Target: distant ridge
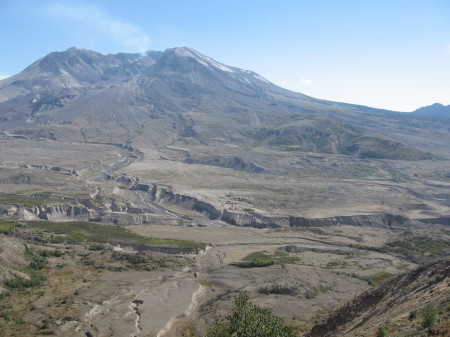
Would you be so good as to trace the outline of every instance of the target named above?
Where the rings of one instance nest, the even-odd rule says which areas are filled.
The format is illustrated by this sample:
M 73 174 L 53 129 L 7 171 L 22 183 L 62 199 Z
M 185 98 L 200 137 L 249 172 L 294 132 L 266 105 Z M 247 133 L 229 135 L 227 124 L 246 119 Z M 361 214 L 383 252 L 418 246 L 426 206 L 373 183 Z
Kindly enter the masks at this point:
M 450 115 L 450 105 L 444 106 L 445 105 L 438 103 L 436 103 L 429 106 L 422 107 L 412 112 L 411 113 L 411 114 L 419 116 L 420 115 L 437 116 L 441 116 Z

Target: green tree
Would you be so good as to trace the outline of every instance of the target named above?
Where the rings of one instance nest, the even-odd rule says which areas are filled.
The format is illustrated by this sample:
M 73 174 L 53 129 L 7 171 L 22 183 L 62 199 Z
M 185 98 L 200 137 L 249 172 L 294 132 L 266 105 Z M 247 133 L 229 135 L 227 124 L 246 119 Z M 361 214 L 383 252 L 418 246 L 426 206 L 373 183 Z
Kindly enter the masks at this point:
M 422 327 L 425 328 L 429 328 L 434 327 L 437 323 L 438 318 L 437 314 L 435 310 L 431 305 L 427 305 L 424 310 L 423 315 Z
M 383 327 L 379 327 L 377 331 L 376 337 L 387 337 L 388 335 L 388 331 Z
M 211 328 L 205 337 L 296 337 L 295 327 L 285 325 L 281 318 L 273 314 L 268 310 L 257 306 L 250 301 L 248 292 L 244 291 L 238 294 L 234 300 L 234 307 L 232 313 L 226 317 L 226 321 L 222 323 L 216 320 Z

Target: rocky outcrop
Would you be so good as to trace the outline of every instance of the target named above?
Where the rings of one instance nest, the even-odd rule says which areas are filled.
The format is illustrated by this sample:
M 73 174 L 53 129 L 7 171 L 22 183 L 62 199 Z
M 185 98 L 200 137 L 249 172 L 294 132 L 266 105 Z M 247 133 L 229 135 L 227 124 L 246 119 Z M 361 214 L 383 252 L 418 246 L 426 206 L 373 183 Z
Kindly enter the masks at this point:
M 82 218 L 89 217 L 93 211 L 87 208 L 83 207 L 68 205 L 54 205 L 56 206 L 42 207 L 37 207 L 36 213 L 39 218 L 46 220 L 59 220 L 69 218 Z
M 374 227 L 391 228 L 395 226 L 402 226 L 412 221 L 400 215 L 394 215 L 383 213 L 378 214 L 347 216 L 340 216 L 325 218 L 315 218 L 293 217 L 289 217 L 289 224 L 293 227 L 324 227 L 340 225 L 346 225 L 370 227 Z
M 446 226 L 450 226 L 450 215 L 445 215 L 447 216 L 442 216 L 437 218 L 433 218 L 421 219 L 421 223 L 422 222 L 429 224 L 438 224 Z
M 233 169 L 233 170 L 242 171 L 250 173 L 271 173 L 271 172 L 250 162 L 247 162 L 242 159 L 238 157 L 234 156 L 235 157 L 211 157 L 196 159 L 189 159 L 185 161 L 185 163 L 192 164 L 196 164 L 214 166 Z
M 175 193 L 164 188 L 159 187 L 153 184 L 149 189 L 148 193 L 151 197 L 153 202 L 160 204 L 168 204 L 175 205 L 179 207 L 197 212 L 206 216 L 212 220 L 217 220 L 221 215 L 221 211 L 212 205 L 208 203 L 199 200 L 193 197 Z
M 237 226 L 249 227 L 262 228 L 272 228 L 289 227 L 289 221 L 287 217 L 281 217 L 277 218 L 273 217 L 266 217 L 253 212 L 249 213 L 239 213 L 223 210 L 222 214 L 220 219 L 225 222 Z
M 27 220 L 39 219 L 53 221 L 88 221 L 123 224 L 123 225 L 136 224 L 159 223 L 163 222 L 171 224 L 179 224 L 178 219 L 163 219 L 148 210 L 130 207 L 121 207 L 101 208 L 95 207 L 95 209 L 89 208 L 81 205 L 77 206 L 73 205 L 53 205 L 51 206 L 40 206 L 24 209 L 17 209 L 13 215 L 21 217 Z
M 262 228 L 272 228 L 287 227 L 289 224 L 288 218 L 275 218 L 263 216 L 254 212 L 233 212 L 223 209 L 217 209 L 214 205 L 201 201 L 194 197 L 178 194 L 156 185 L 136 184 L 134 190 L 145 192 L 149 197 L 152 202 L 163 205 L 166 204 L 174 205 L 181 208 L 199 213 L 207 217 L 211 220 L 219 220 L 235 226 L 240 226 Z
M 180 225 L 186 225 L 192 222 L 190 217 L 165 210 L 165 206 L 170 205 L 193 212 L 210 220 L 222 221 L 234 226 L 262 228 L 311 227 L 321 227 L 343 225 L 383 228 L 410 227 L 420 227 L 424 228 L 430 224 L 439 224 L 450 225 L 450 216 L 419 220 L 412 220 L 399 215 L 393 215 L 384 213 L 376 214 L 348 216 L 340 216 L 325 218 L 285 217 L 270 217 L 259 214 L 253 211 L 246 211 L 238 212 L 220 208 L 191 196 L 176 193 L 166 188 L 152 184 L 148 185 L 140 183 L 136 179 L 123 176 L 119 178 L 109 178 L 127 186 L 132 190 L 145 195 L 148 205 L 143 204 L 138 207 L 128 204 L 124 205 L 111 198 L 103 201 L 105 205 L 100 205 L 92 200 L 86 199 L 65 198 L 61 199 L 61 204 L 53 205 L 43 205 L 27 208 L 12 206 L 0 210 L 0 214 L 10 216 L 18 216 L 27 220 L 40 219 L 54 221 L 65 221 L 69 220 L 105 222 L 123 224 L 153 224 L 162 223 Z

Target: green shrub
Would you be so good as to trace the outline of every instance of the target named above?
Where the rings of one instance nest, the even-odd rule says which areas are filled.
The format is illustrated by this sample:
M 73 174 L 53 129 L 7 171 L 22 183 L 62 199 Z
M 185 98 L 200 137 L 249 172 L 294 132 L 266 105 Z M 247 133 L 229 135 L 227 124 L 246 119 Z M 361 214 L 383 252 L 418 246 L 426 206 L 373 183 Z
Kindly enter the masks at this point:
M 51 323 L 50 319 L 46 318 L 47 319 L 43 319 L 42 322 L 42 327 L 41 325 L 40 329 L 49 329 L 51 324 Z
M 424 310 L 422 317 L 423 317 L 422 326 L 424 328 L 430 328 L 434 327 L 437 323 L 438 317 L 437 313 L 434 308 L 430 305 L 427 305 Z
M 13 228 L 17 226 L 17 224 L 9 222 L 0 222 L 0 233 L 6 234 L 10 232 Z
M 48 262 L 45 258 L 34 257 L 32 261 L 30 262 L 29 267 L 30 269 L 35 270 L 41 270 L 45 268 Z
M 43 257 L 61 257 L 63 255 L 61 251 L 59 250 L 41 250 L 40 252 L 39 250 L 39 255 Z
M 28 221 L 27 226 L 41 230 L 45 232 L 53 234 L 50 238 L 51 242 L 58 243 L 66 242 L 69 243 L 89 243 L 93 250 L 97 250 L 98 244 L 108 243 L 133 244 L 140 244 L 148 246 L 164 247 L 177 249 L 190 250 L 197 252 L 206 248 L 206 244 L 187 240 L 170 239 L 152 238 L 141 236 L 122 226 L 79 221 L 71 222 L 32 221 Z
M 243 258 L 243 261 L 231 264 L 240 268 L 246 268 L 263 267 L 270 266 L 276 264 L 281 265 L 282 267 L 286 264 L 290 264 L 295 263 L 300 259 L 295 256 L 291 256 L 287 253 L 283 251 L 275 251 L 273 255 L 265 251 L 259 251 L 255 252 L 249 254 Z
M 383 327 L 379 327 L 376 334 L 376 337 L 388 337 L 388 331 Z
M 263 267 L 270 266 L 274 264 L 274 261 L 272 260 L 253 260 L 251 261 L 245 261 L 233 263 L 232 265 L 241 268 L 248 268 Z
M 45 278 L 37 274 L 31 274 L 30 279 L 26 279 L 19 277 L 15 277 L 14 279 L 6 280 L 4 283 L 5 286 L 12 289 L 16 289 L 21 290 L 27 288 L 35 287 L 39 287 L 43 285 Z
M 216 320 L 205 337 L 296 337 L 295 328 L 284 324 L 283 320 L 279 317 L 274 315 L 268 310 L 259 307 L 255 305 L 250 301 L 248 292 L 244 291 L 235 296 L 233 312 L 226 317 L 226 321 L 222 323 Z
M 268 294 L 289 295 L 296 295 L 298 291 L 297 287 L 291 287 L 278 284 L 272 284 L 272 285 L 265 287 L 261 287 L 258 291 L 259 293 L 268 295 Z
M 408 258 L 419 258 L 425 260 L 438 256 L 450 253 L 450 242 L 447 240 L 435 238 L 427 236 L 413 236 L 408 238 L 397 240 L 389 241 L 382 247 L 384 251 L 392 252 L 400 254 Z
M 104 249 L 105 248 L 104 245 L 100 244 L 92 244 L 90 245 L 89 245 L 88 249 L 92 251 L 100 251 Z

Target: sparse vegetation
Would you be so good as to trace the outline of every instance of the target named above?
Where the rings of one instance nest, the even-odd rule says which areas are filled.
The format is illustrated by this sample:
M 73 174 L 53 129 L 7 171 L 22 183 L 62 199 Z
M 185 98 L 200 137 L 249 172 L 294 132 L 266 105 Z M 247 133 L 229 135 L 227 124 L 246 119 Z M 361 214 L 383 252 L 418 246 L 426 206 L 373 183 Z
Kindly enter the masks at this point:
M 396 277 L 397 277 L 397 275 L 385 272 L 381 272 L 368 276 L 363 276 L 355 273 L 351 273 L 349 276 L 365 281 L 370 285 L 372 286 L 376 286 L 383 283 L 388 281 Z
M 38 254 L 43 257 L 62 257 L 63 253 L 59 250 L 41 250 L 37 252 L 39 253 Z
M 17 226 L 19 224 L 12 222 L 0 222 L 0 233 L 6 234 L 10 232 L 13 228 Z
M 9 194 L 0 194 L 0 203 L 11 205 L 16 205 L 24 207 L 31 207 L 41 205 L 51 205 L 61 203 L 63 199 L 52 198 L 46 195 L 31 195 Z
M 399 240 L 395 240 L 388 242 L 384 245 L 382 249 L 391 252 L 397 253 L 402 255 L 408 258 L 418 258 L 422 260 L 427 260 L 441 255 L 450 253 L 450 240 L 439 239 L 427 236 L 411 236 L 411 237 Z
M 203 250 L 207 247 L 205 243 L 191 241 L 189 240 L 170 239 L 152 238 L 144 238 L 140 237 L 142 238 L 137 242 L 144 244 L 151 245 L 155 245 L 174 247 L 180 249 L 194 250 L 198 252 L 198 251 Z
M 271 294 L 286 295 L 296 295 L 298 292 L 298 287 L 292 286 L 283 285 L 276 283 L 269 286 L 259 288 L 258 291 L 259 293 L 267 295 Z
M 115 252 L 112 257 L 115 260 L 120 261 L 124 261 L 128 263 L 127 268 L 135 270 L 144 270 L 149 271 L 153 270 L 167 267 L 176 263 L 176 261 L 167 257 L 159 256 L 154 256 L 150 254 L 132 253 L 119 252 Z
M 274 261 L 272 260 L 254 260 L 250 261 L 246 261 L 238 262 L 231 264 L 233 265 L 240 268 L 250 268 L 265 267 L 270 266 L 274 264 Z
M 380 173 L 376 167 L 365 166 L 361 165 L 352 165 L 345 167 L 338 167 L 333 169 L 329 168 L 318 167 L 314 167 L 307 169 L 297 169 L 289 171 L 289 175 L 294 177 L 311 178 L 338 178 L 342 179 L 346 178 L 365 177 L 369 176 L 373 177 L 382 178 L 386 178 L 386 176 Z
M 36 228 L 48 233 L 56 234 L 51 238 L 51 242 L 60 243 L 64 242 L 69 243 L 85 243 L 96 249 L 99 248 L 98 244 L 103 243 L 112 243 L 129 244 L 159 247 L 164 247 L 185 250 L 199 251 L 206 248 L 206 244 L 187 240 L 151 238 L 141 236 L 132 232 L 121 226 L 79 221 L 73 222 L 28 221 L 27 225 L 33 228 Z
M 264 267 L 269 266 L 276 264 L 282 265 L 296 263 L 299 259 L 298 257 L 289 255 L 287 252 L 279 251 L 275 251 L 273 255 L 263 251 L 259 251 L 261 252 L 256 252 L 248 254 L 241 262 L 238 262 L 231 264 L 237 267 L 244 268 Z
M 31 273 L 30 277 L 29 279 L 25 279 L 21 277 L 16 277 L 12 279 L 7 280 L 4 282 L 5 286 L 11 289 L 15 289 L 20 290 L 27 288 L 35 287 L 39 287 L 43 285 L 45 278 L 36 273 Z
M 325 267 L 328 268 L 345 268 L 349 266 L 349 263 L 345 261 L 341 260 L 332 260 L 327 263 Z
M 27 288 L 34 288 L 42 286 L 44 283 L 45 279 L 39 272 L 47 267 L 48 263 L 47 257 L 61 257 L 62 253 L 58 250 L 47 250 L 33 251 L 28 248 L 25 252 L 25 258 L 30 261 L 28 265 L 20 270 L 22 272 L 28 275 L 28 278 L 25 278 L 17 276 L 15 278 L 4 281 L 5 286 L 11 289 L 16 289 L 21 290 Z

